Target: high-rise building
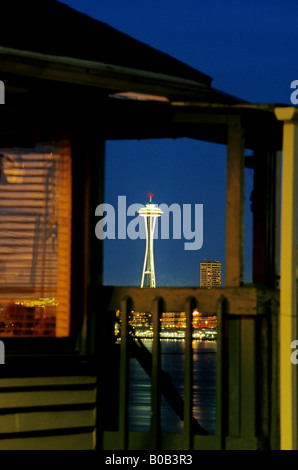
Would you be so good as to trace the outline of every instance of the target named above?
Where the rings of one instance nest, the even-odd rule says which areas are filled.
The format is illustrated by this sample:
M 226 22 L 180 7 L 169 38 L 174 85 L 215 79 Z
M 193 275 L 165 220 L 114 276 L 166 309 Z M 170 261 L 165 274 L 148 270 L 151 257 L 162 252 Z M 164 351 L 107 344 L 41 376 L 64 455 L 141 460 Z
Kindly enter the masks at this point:
M 200 287 L 205 287 L 209 288 L 216 287 L 220 287 L 221 285 L 221 263 L 215 260 L 207 259 L 209 260 L 204 260 L 200 262 Z

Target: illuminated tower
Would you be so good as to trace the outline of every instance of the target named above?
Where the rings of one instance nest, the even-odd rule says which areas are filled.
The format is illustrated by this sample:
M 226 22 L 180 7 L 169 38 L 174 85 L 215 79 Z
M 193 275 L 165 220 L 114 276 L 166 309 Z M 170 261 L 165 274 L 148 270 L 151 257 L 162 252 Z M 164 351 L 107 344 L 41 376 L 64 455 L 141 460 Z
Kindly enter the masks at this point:
M 144 218 L 146 234 L 146 248 L 143 269 L 141 283 L 141 288 L 145 287 L 144 286 L 145 275 L 147 275 L 147 287 L 154 288 L 156 287 L 156 283 L 154 263 L 153 243 L 154 239 L 154 232 L 157 218 L 160 217 L 163 212 L 154 204 L 151 203 L 153 195 L 151 193 L 148 195 L 150 202 L 145 207 L 140 209 L 138 212 Z

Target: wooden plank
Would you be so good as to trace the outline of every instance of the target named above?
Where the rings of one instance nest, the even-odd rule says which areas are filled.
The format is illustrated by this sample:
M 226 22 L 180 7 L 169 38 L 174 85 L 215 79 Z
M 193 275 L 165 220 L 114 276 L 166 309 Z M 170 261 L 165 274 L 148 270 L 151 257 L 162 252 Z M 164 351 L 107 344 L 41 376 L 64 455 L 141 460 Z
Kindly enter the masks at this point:
M 227 431 L 228 423 L 228 415 L 227 408 L 229 397 L 226 374 L 228 355 L 226 340 L 225 329 L 227 319 L 226 314 L 227 302 L 223 295 L 218 301 L 217 312 L 217 330 L 218 334 L 217 336 L 216 359 L 216 428 L 217 448 L 222 449 L 224 448 L 224 437 Z
M 251 437 L 255 436 L 257 431 L 256 426 L 256 358 L 255 322 L 256 322 L 255 318 L 241 318 L 240 334 L 241 350 L 240 358 L 241 356 L 241 374 L 240 378 L 241 400 L 241 437 Z
M 92 376 L 63 376 L 59 377 L 33 377 L 19 378 L 21 377 L 13 378 L 0 378 L 0 393 L 2 388 L 32 387 L 66 385 L 95 385 L 97 381 L 97 378 Z
M 96 443 L 96 431 L 91 432 L 52 436 L 39 436 L 8 439 L 0 439 L 0 450 L 94 450 Z
M 151 420 L 150 427 L 152 438 L 152 449 L 158 449 L 160 445 L 161 427 L 161 391 L 160 384 L 161 362 L 161 355 L 160 332 L 161 303 L 158 298 L 154 300 L 153 321 L 153 334 L 152 357 L 152 367 L 151 390 Z
M 240 337 L 241 320 L 237 318 L 231 318 L 229 321 L 229 325 L 228 362 L 228 408 L 229 412 L 228 417 L 228 435 L 233 436 L 240 436 L 240 413 L 241 401 L 240 374 L 241 360 L 240 356 L 241 352 Z
M 38 391 L 0 392 L 0 409 L 3 410 L 11 408 L 19 408 L 62 405 L 84 404 L 95 403 L 96 399 L 96 390 L 70 390 L 62 390 L 58 391 Z
M 55 411 L 33 412 L 24 413 L 26 412 L 7 414 L 2 414 L 0 421 L 0 433 L 2 434 L 39 431 L 52 430 L 60 430 L 70 428 L 76 429 L 84 427 L 95 427 L 96 423 L 96 413 L 95 409 L 85 410 Z
M 257 437 L 253 436 L 249 437 L 241 437 L 227 436 L 227 437 L 225 441 L 225 449 L 228 450 L 245 451 L 252 450 L 266 450 L 267 447 L 266 438 L 262 437 Z
M 193 447 L 192 418 L 193 416 L 192 412 L 193 408 L 193 360 L 192 337 L 192 315 L 194 308 L 194 302 L 190 298 L 185 305 L 186 321 L 185 341 L 184 362 L 184 427 L 183 431 L 184 435 L 184 441 L 185 449 L 191 450 Z

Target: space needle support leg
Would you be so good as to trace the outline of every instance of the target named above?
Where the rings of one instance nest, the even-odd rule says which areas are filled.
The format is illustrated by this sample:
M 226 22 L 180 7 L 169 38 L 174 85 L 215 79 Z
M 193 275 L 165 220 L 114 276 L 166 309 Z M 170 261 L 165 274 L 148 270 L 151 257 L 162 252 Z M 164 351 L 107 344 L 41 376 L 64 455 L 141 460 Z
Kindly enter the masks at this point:
M 141 288 L 145 287 L 144 286 L 145 274 L 147 262 L 148 252 L 148 235 L 147 222 L 145 218 L 145 223 L 146 241 L 145 255 L 144 259 L 142 275 L 141 284 Z

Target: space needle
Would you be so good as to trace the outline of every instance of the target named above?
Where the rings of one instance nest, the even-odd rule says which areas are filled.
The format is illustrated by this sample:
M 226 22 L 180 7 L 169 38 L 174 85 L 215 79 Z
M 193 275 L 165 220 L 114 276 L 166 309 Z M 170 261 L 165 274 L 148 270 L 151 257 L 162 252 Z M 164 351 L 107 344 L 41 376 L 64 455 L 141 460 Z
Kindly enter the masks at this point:
M 149 203 L 145 207 L 141 208 L 138 212 L 144 219 L 146 235 L 146 247 L 143 268 L 141 283 L 141 288 L 144 288 L 145 276 L 147 276 L 147 287 L 154 288 L 156 287 L 156 282 L 154 262 L 154 255 L 153 248 L 154 234 L 156 222 L 157 218 L 160 217 L 163 212 L 156 205 L 151 203 L 153 194 L 149 192 Z

